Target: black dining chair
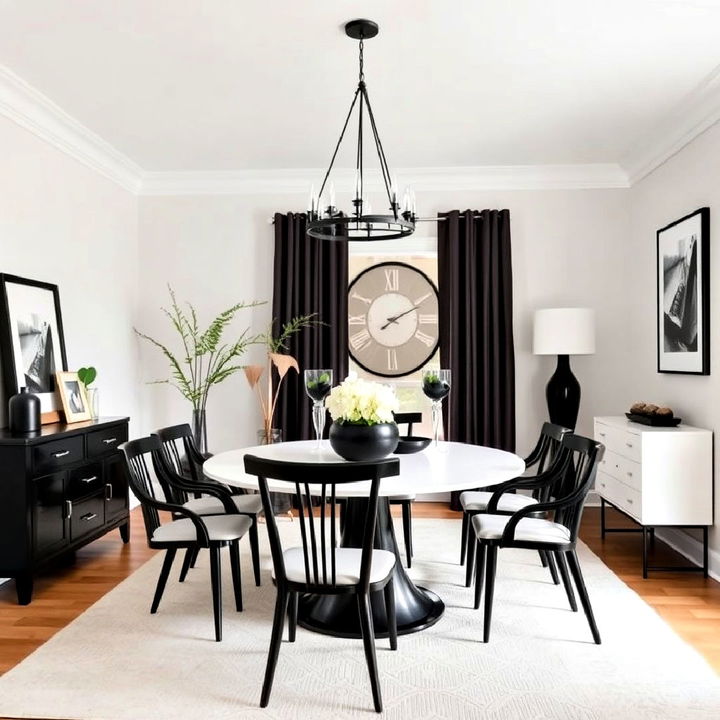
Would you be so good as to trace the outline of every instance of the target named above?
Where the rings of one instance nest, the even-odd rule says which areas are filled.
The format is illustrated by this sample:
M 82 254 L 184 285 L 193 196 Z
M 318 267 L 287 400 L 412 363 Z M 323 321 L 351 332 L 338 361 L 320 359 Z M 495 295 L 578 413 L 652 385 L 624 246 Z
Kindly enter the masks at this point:
M 605 448 L 594 440 L 567 433 L 561 441 L 561 452 L 564 456 L 563 467 L 559 472 L 555 498 L 519 509 L 509 517 L 492 513 L 507 489 L 501 488 L 493 494 L 486 513 L 475 515 L 471 521 L 476 542 L 475 609 L 480 607 L 484 581 L 484 642 L 489 642 L 491 624 L 498 549 L 508 547 L 541 550 L 566 558 L 595 643 L 600 644 L 601 640 L 576 553 L 576 546 L 584 503 L 595 477 L 597 467 Z M 567 589 L 572 609 L 577 610 L 568 577 Z M 551 517 L 537 517 L 538 513 L 549 513 Z M 564 561 L 558 567 L 564 568 Z
M 249 517 L 252 523 L 249 532 L 249 538 L 256 586 L 260 586 L 261 582 L 257 519 L 262 507 L 262 501 L 259 494 L 235 494 L 226 486 L 202 475 L 202 466 L 205 459 L 196 446 L 191 428 L 187 423 L 159 429 L 154 433 L 162 442 L 162 459 L 167 465 L 172 501 L 201 516 L 225 514 L 228 503 L 219 501 L 219 495 L 231 502 L 236 512 Z M 184 581 L 190 568 L 195 566 L 199 547 L 186 552 L 180 576 L 180 582 Z M 186 471 L 182 460 L 184 452 L 190 471 Z M 207 492 L 207 485 L 216 487 L 212 495 Z
M 220 549 L 228 544 L 230 554 L 236 610 L 243 611 L 242 596 L 239 541 L 251 527 L 251 518 L 233 512 L 230 502 L 227 514 L 203 517 L 181 505 L 166 500 L 172 486 L 161 458 L 161 444 L 159 438 L 152 436 L 131 441 L 119 446 L 125 456 L 130 487 L 141 504 L 149 548 L 166 550 L 151 607 L 152 615 L 157 612 L 177 550 L 184 549 L 191 551 L 201 548 L 209 548 L 215 632 L 215 641 L 221 641 L 222 635 L 221 565 Z M 169 511 L 176 520 L 161 524 L 159 511 Z M 157 499 L 153 474 L 166 498 L 165 502 Z M 217 497 L 220 502 L 227 503 L 225 496 L 218 492 Z M 215 491 L 209 486 L 202 491 L 211 494 Z
M 389 496 L 388 500 L 391 505 L 400 506 L 402 513 L 403 535 L 406 554 L 406 564 L 409 569 L 412 564 L 413 551 L 412 538 L 412 505 L 416 498 L 415 492 Z M 413 436 L 413 424 L 422 422 L 422 412 L 407 412 L 405 413 L 394 413 L 394 419 L 397 425 L 407 424 L 407 436 Z
M 496 485 L 484 490 L 465 491 L 460 494 L 460 501 L 463 512 L 461 532 L 461 565 L 466 563 L 466 587 L 471 587 L 474 572 L 474 542 L 469 542 L 472 533 L 471 522 L 474 515 L 486 512 L 489 501 L 500 485 Z M 540 475 L 551 466 L 560 446 L 561 439 L 571 431 L 567 428 L 546 421 L 542 426 L 539 438 L 534 448 L 524 461 L 526 469 L 536 468 L 536 475 Z M 531 496 L 514 492 L 524 486 L 517 484 L 509 485 L 494 511 L 498 514 L 510 515 L 522 508 L 537 503 L 539 492 L 536 488 Z M 554 584 L 560 584 L 553 557 L 541 550 L 539 554 L 543 566 L 549 567 Z M 515 480 L 524 480 L 535 476 L 519 477 Z
M 270 647 L 260 705 L 266 707 L 269 701 L 282 638 L 286 613 L 289 619 L 289 642 L 295 642 L 298 611 L 298 597 L 301 592 L 328 595 L 351 594 L 356 596 L 366 661 L 369 672 L 375 711 L 382 712 L 382 702 L 375 649 L 375 642 L 370 593 L 383 591 L 388 621 L 388 631 L 391 650 L 397 650 L 397 628 L 395 614 L 395 601 L 392 577 L 395 565 L 395 553 L 373 548 L 377 516 L 378 498 L 381 478 L 399 475 L 399 461 L 393 458 L 370 462 L 313 464 L 270 460 L 247 454 L 244 459 L 246 473 L 257 476 L 265 513 L 273 563 L 273 579 L 277 587 L 277 594 Z M 337 547 L 336 516 L 336 486 L 359 481 L 370 481 L 366 515 L 361 548 Z M 268 487 L 268 479 L 280 480 L 291 484 L 299 510 L 300 546 L 284 548 L 277 527 Z M 314 512 L 312 498 L 320 500 Z

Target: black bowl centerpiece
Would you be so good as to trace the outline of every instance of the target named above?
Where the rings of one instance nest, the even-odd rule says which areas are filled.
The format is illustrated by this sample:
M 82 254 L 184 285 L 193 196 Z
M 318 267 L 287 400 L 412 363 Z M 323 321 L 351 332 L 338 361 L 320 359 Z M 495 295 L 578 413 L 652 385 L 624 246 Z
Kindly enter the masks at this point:
M 327 407 L 333 420 L 329 433 L 330 445 L 337 454 L 349 461 L 372 461 L 381 459 L 393 453 L 397 447 L 399 435 L 398 428 L 393 419 L 393 413 L 397 410 L 398 402 L 393 389 L 388 386 L 364 380 L 351 373 L 344 382 L 332 389 L 326 401 Z

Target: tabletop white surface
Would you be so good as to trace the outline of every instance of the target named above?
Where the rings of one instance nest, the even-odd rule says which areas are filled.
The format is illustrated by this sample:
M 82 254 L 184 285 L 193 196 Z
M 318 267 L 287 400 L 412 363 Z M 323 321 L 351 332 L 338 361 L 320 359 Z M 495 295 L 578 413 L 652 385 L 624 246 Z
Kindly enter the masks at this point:
M 395 477 L 384 478 L 381 482 L 380 495 L 391 495 L 408 493 L 425 494 L 469 489 L 493 485 L 521 475 L 525 469 L 524 461 L 512 453 L 485 447 L 453 442 L 441 442 L 437 448 L 432 445 L 420 453 L 405 455 L 391 455 L 400 459 L 400 474 Z M 248 447 L 217 454 L 204 463 L 203 470 L 208 477 L 232 486 L 257 490 L 257 479 L 244 473 L 244 456 L 248 454 L 276 460 L 320 464 L 337 463 L 339 472 L 346 462 L 336 454 L 326 439 L 318 451 L 315 441 L 286 442 L 269 445 Z M 337 495 L 347 497 L 368 495 L 369 481 L 337 486 Z M 294 487 L 285 482 L 269 479 L 268 486 L 272 492 L 294 492 Z

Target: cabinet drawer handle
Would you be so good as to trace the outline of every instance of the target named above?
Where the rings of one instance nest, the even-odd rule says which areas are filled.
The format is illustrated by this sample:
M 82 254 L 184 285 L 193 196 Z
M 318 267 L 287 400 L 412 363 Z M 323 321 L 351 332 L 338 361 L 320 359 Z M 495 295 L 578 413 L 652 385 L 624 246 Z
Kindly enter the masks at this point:
M 80 517 L 81 520 L 89 522 L 90 521 L 97 517 L 97 513 L 88 513 Z
M 635 446 L 632 443 L 626 442 L 626 446 L 629 448 L 631 448 Z
M 112 438 L 103 439 L 103 443 L 106 444 L 112 444 L 118 441 L 116 437 L 112 437 Z
M 72 511 L 73 507 L 72 505 L 72 501 L 66 500 L 65 503 L 65 518 L 69 520 L 72 516 Z
M 59 458 L 64 457 L 70 454 L 70 450 L 65 450 L 63 451 L 59 451 L 52 454 L 55 459 Z
M 113 496 L 113 488 L 111 484 L 107 482 L 106 487 L 106 492 L 105 497 L 106 501 L 108 501 L 112 500 Z
M 627 471 L 627 475 L 632 478 L 633 474 L 631 471 Z
M 90 483 L 95 481 L 98 479 L 97 476 L 90 476 L 92 477 L 82 478 L 79 482 L 86 483 Z
M 633 504 L 633 500 L 628 498 L 627 500 L 628 504 Z
M 603 482 L 600 483 L 600 484 L 602 488 L 606 487 L 606 484 Z
M 605 436 L 606 438 L 606 433 L 598 432 L 599 436 L 604 438 Z

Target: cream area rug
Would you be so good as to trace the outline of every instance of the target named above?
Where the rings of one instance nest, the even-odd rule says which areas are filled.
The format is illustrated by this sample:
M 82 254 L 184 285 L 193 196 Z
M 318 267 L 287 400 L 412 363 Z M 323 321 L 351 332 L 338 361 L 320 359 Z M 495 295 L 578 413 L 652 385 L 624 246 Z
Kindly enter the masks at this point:
M 562 586 L 554 586 L 532 551 L 500 550 L 492 641 L 483 645 L 481 611 L 472 610 L 472 591 L 463 586 L 464 573 L 458 564 L 460 521 L 419 519 L 414 522 L 416 559 L 410 574 L 417 582 L 433 589 L 446 601 L 446 615 L 429 630 L 399 637 L 398 652 L 390 652 L 387 640 L 376 641 L 386 718 L 457 718 L 591 720 L 719 719 L 720 715 L 720 684 L 714 671 L 584 545 L 578 550 L 603 639 L 601 647 L 593 644 L 583 612 L 571 613 Z M 88 720 L 235 720 L 254 717 L 262 720 L 373 718 L 372 701 L 361 642 L 318 635 L 298 627 L 297 643 L 282 645 L 269 708 L 258 708 L 268 648 L 275 591 L 270 579 L 267 537 L 263 537 L 264 560 L 263 587 L 254 588 L 248 548 L 243 547 L 245 612 L 234 612 L 228 558 L 224 556 L 224 640 L 214 643 L 207 553 L 182 585 L 178 583 L 178 559 L 158 613 L 152 617 L 148 610 L 162 558 L 155 557 L 0 680 L 0 717 L 53 718 Z M 286 522 L 282 533 L 297 530 Z

